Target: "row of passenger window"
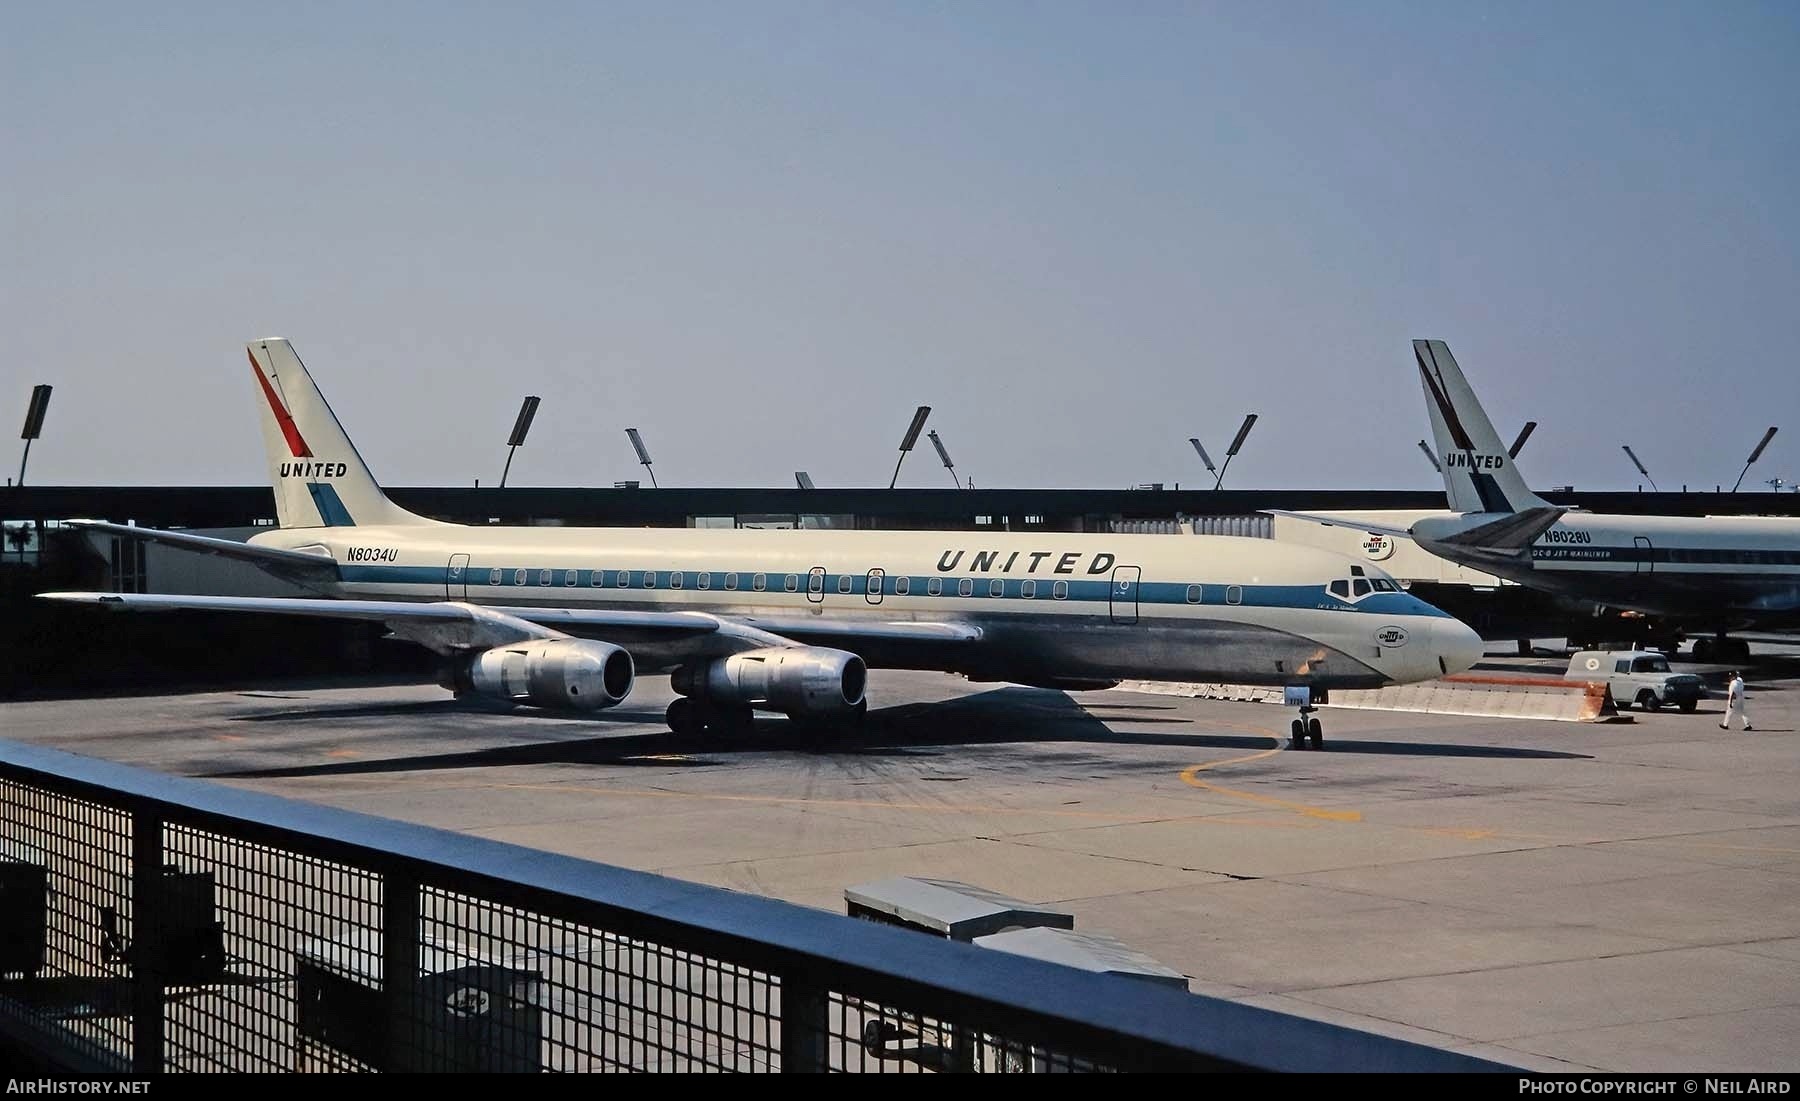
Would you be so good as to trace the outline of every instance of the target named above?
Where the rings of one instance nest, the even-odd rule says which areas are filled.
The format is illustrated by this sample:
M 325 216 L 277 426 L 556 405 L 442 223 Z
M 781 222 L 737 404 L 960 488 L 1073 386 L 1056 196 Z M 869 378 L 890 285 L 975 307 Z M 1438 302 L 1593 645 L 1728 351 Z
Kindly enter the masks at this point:
M 589 575 L 591 587 L 657 589 L 661 576 L 669 589 L 685 589 L 688 575 L 682 571 L 592 570 Z M 855 575 L 838 575 L 836 589 L 841 594 L 888 594 L 903 596 L 911 595 L 913 578 L 905 575 L 890 578 L 883 576 L 866 577 L 864 587 L 857 588 Z M 578 586 L 582 570 L 536 570 L 536 585 L 555 586 L 559 572 L 564 587 Z M 816 571 L 806 575 L 806 589 L 811 596 L 824 593 L 825 574 Z M 1035 599 L 1040 588 L 1035 578 L 1018 581 L 1017 598 Z M 782 591 L 793 593 L 801 590 L 801 574 L 776 575 Z M 943 596 L 948 578 L 925 577 L 925 595 Z M 714 587 L 715 573 L 701 570 L 693 575 L 695 589 L 708 591 Z M 976 579 L 955 579 L 957 595 L 969 598 L 976 593 Z M 717 575 L 724 590 L 740 590 L 740 573 L 727 572 Z M 1006 580 L 995 578 L 987 580 L 987 596 L 998 598 L 1006 595 Z M 769 589 L 769 574 L 757 573 L 750 576 L 749 591 L 762 592 Z M 1056 600 L 1066 599 L 1069 592 L 1067 580 L 1054 580 L 1049 593 Z M 532 570 L 515 569 L 511 584 L 522 587 L 532 584 Z M 1188 585 L 1185 595 L 1188 604 L 1200 604 L 1203 598 L 1203 586 Z M 1242 602 L 1241 586 L 1226 586 L 1225 603 L 1234 605 Z M 505 571 L 494 567 L 488 573 L 488 585 L 505 584 Z
M 684 589 L 690 576 L 682 571 L 616 571 L 594 570 L 588 575 L 591 587 L 655 589 L 661 583 L 672 589 Z M 854 575 L 839 575 L 836 588 L 840 594 L 890 593 L 901 597 L 912 594 L 912 577 L 906 576 L 868 580 L 859 588 Z M 740 573 L 699 571 L 691 575 L 697 590 L 713 590 L 716 576 L 724 590 L 740 591 Z M 556 586 L 559 574 L 564 587 L 577 587 L 583 570 L 535 570 L 537 586 Z M 801 574 L 776 575 L 781 591 L 792 593 L 801 591 Z M 761 592 L 769 590 L 770 575 L 758 573 L 750 575 L 748 591 Z M 925 578 L 926 595 L 942 596 L 947 579 L 940 577 Z M 824 592 L 824 574 L 806 574 L 806 590 L 815 595 Z M 510 583 L 515 586 L 533 585 L 533 570 L 515 569 Z M 975 595 L 975 579 L 957 579 L 957 594 L 965 597 Z M 1019 597 L 1036 598 L 1038 583 L 1029 579 L 1020 583 Z M 1067 599 L 1068 581 L 1054 581 L 1050 592 L 1055 599 Z M 495 567 L 488 572 L 488 585 L 505 585 L 505 571 Z M 1004 596 L 1004 580 L 992 578 L 988 587 L 990 596 Z

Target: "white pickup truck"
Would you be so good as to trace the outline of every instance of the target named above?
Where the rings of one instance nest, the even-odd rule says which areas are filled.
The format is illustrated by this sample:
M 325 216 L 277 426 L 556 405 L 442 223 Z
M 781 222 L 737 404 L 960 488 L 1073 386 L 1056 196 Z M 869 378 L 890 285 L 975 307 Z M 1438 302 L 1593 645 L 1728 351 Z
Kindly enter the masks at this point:
M 1693 712 L 1706 693 L 1702 679 L 1697 675 L 1672 672 L 1665 655 L 1649 651 L 1579 651 L 1572 657 L 1565 680 L 1607 683 L 1616 706 L 1623 711 L 1635 703 L 1645 711 L 1655 711 L 1666 705 L 1676 706 L 1684 712 Z

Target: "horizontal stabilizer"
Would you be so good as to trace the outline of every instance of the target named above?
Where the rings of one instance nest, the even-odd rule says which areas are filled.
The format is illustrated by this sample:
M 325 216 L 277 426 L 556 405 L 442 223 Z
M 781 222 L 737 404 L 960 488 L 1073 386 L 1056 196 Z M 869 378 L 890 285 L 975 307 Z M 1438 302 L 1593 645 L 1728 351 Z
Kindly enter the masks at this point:
M 1519 554 L 1527 550 L 1539 537 L 1559 520 L 1566 510 L 1558 507 L 1547 506 L 1527 509 L 1517 513 L 1505 513 L 1454 533 L 1434 538 L 1426 537 L 1426 541 L 1461 546 L 1493 552 Z M 1481 514 L 1459 518 L 1464 521 L 1481 520 Z
M 165 545 L 196 553 L 220 556 L 247 562 L 284 579 L 305 583 L 335 582 L 340 578 L 337 563 L 327 554 L 265 547 L 236 540 L 134 526 L 89 519 L 67 520 L 68 527 Z
M 1412 532 L 1410 528 L 1375 523 L 1347 517 L 1305 513 L 1283 510 L 1265 509 L 1260 511 L 1266 514 L 1305 521 L 1329 527 L 1339 527 L 1395 537 L 1412 538 Z

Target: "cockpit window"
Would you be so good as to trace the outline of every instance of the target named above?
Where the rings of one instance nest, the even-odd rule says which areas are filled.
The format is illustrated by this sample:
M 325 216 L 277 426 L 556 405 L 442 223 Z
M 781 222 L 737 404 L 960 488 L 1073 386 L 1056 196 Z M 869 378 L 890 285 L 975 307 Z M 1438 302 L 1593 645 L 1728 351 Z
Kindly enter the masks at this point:
M 1671 671 L 1666 659 L 1659 657 L 1640 657 L 1634 661 L 1633 671 L 1643 673 L 1667 673 Z
M 1354 579 L 1353 584 L 1353 592 L 1356 597 L 1360 597 L 1368 595 L 1371 590 L 1370 582 L 1363 578 L 1359 577 Z
M 1343 580 L 1335 580 L 1329 584 L 1329 591 L 1334 595 L 1342 599 L 1349 599 L 1349 585 L 1347 581 Z
M 1372 583 L 1376 591 L 1381 592 L 1391 592 L 1396 591 L 1396 586 L 1391 582 L 1382 578 L 1375 578 Z

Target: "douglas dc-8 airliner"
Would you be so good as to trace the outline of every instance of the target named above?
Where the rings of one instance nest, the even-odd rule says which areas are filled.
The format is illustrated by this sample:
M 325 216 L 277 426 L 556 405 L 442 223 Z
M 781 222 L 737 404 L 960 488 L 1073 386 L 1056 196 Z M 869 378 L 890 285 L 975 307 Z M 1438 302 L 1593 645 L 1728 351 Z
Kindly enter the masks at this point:
M 1071 689 L 1106 687 L 1123 678 L 1247 683 L 1324 690 L 1423 680 L 1468 669 L 1482 652 L 1479 638 L 1467 626 L 1406 593 L 1378 569 L 1314 549 L 1238 538 L 1048 533 L 813 531 L 462 526 L 403 511 L 384 495 L 289 342 L 269 338 L 248 344 L 280 526 L 244 542 L 91 521 L 76 523 L 111 533 L 244 560 L 320 594 L 318 599 L 53 592 L 45 598 L 134 610 L 199 609 L 373 620 L 445 657 L 444 684 L 458 693 L 544 707 L 594 712 L 625 700 L 639 672 L 669 673 L 677 698 L 666 711 L 670 729 L 687 734 L 748 732 L 758 708 L 826 729 L 854 725 L 864 714 L 867 667 L 954 671 L 972 679 Z M 1323 744 L 1318 721 L 1305 701 L 1292 729 L 1297 746 Z

